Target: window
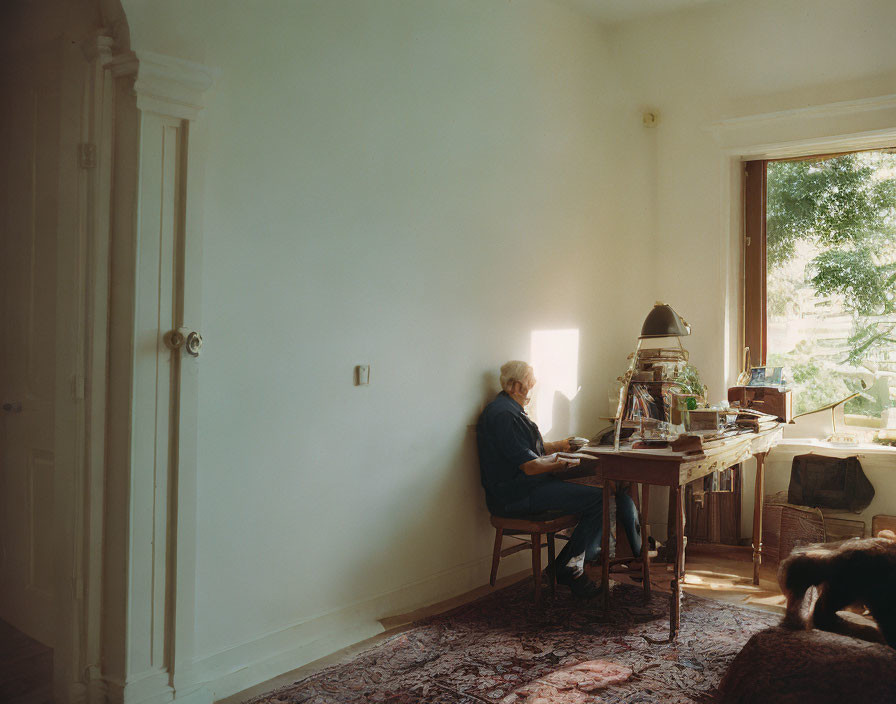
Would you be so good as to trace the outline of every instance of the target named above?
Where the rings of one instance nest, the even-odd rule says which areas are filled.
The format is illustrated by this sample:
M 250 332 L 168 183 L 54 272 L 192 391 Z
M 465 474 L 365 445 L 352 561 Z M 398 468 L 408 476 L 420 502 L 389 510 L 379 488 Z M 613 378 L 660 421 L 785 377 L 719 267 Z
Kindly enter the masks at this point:
M 794 413 L 808 412 L 857 393 L 845 406 L 846 423 L 870 429 L 892 429 L 896 438 L 896 149 L 868 151 L 785 160 L 747 162 L 746 169 L 745 214 L 745 344 L 750 347 L 754 365 L 784 366 L 789 386 L 794 389 Z M 886 441 L 889 433 L 875 431 L 875 435 Z

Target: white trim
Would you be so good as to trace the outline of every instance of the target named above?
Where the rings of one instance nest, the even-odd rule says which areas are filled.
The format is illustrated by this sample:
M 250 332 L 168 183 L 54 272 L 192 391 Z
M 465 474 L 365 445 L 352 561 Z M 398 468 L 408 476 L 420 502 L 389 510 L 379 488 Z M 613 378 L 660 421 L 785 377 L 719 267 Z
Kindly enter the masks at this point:
M 177 475 L 174 490 L 177 509 L 177 524 L 174 529 L 176 544 L 176 559 L 174 578 L 174 619 L 170 625 L 174 648 L 172 670 L 175 675 L 192 663 L 194 653 L 196 589 L 196 524 L 198 451 L 199 359 L 182 355 L 179 363 L 178 380 L 180 399 L 178 412 Z M 187 176 L 181 214 L 184 233 L 177 283 L 183 294 L 179 306 L 177 326 L 201 331 L 202 253 L 202 175 L 205 151 L 198 148 L 192 136 L 191 123 L 186 123 L 183 132 L 183 168 Z
M 137 98 L 137 107 L 142 111 L 188 120 L 195 120 L 205 105 L 204 98 L 206 93 L 220 74 L 220 70 L 197 63 L 149 52 L 140 51 L 121 55 L 113 60 L 110 64 L 114 78 L 132 74 L 136 76 L 133 88 Z
M 213 704 L 214 698 L 211 692 L 204 688 L 200 688 L 187 693 L 179 692 L 174 700 L 174 704 Z
M 113 84 L 104 66 L 111 60 L 114 41 L 100 33 L 82 43 L 82 50 L 88 61 L 82 119 L 82 141 L 96 145 L 97 163 L 95 168 L 82 173 L 85 189 L 81 196 L 87 219 L 87 238 L 85 386 L 85 466 L 82 503 L 86 514 L 81 537 L 76 543 L 76 553 L 79 565 L 78 578 L 85 588 L 81 617 L 81 650 L 78 656 L 78 672 L 83 674 L 86 701 L 105 701 L 105 685 L 99 680 L 102 655 L 102 637 L 103 545 L 106 445 L 107 356 L 109 309 L 111 229 L 110 225 L 113 125 Z
M 797 119 L 801 120 L 834 117 L 845 115 L 853 115 L 863 112 L 896 109 L 896 94 L 880 96 L 784 110 L 780 111 L 725 119 L 712 123 L 705 128 L 710 131 L 719 131 L 739 129 L 746 125 L 752 127 L 763 124 Z
M 785 438 L 776 446 L 776 450 L 787 452 L 798 452 L 816 450 L 823 450 L 826 454 L 830 453 L 839 455 L 848 456 L 857 454 L 890 455 L 896 456 L 896 447 L 869 443 L 858 443 L 854 445 L 840 445 L 813 438 Z
M 860 133 L 856 133 L 827 138 L 810 138 L 754 145 L 749 150 L 742 147 L 734 147 L 723 150 L 726 154 L 738 156 L 741 161 L 760 159 L 775 159 L 806 156 L 814 154 L 891 147 L 896 143 L 896 127 Z
M 134 676 L 130 676 L 127 684 L 109 680 L 106 681 L 106 689 L 109 702 L 120 702 L 124 704 L 165 704 L 174 700 L 174 692 L 168 682 L 168 675 L 166 671 L 161 669 L 154 669 Z
M 190 409 L 196 407 L 195 359 L 183 360 L 163 346 L 163 334 L 182 325 L 182 297 L 191 298 L 193 291 L 183 292 L 183 249 L 189 254 L 199 246 L 201 218 L 185 205 L 193 162 L 188 155 L 189 121 L 199 116 L 203 92 L 209 88 L 217 71 L 194 63 L 155 54 L 127 52 L 106 63 L 115 84 L 115 174 L 113 213 L 116 244 L 112 252 L 112 307 L 110 311 L 109 406 L 106 500 L 107 561 L 123 560 L 128 574 L 106 571 L 103 617 L 104 676 L 109 701 L 148 704 L 174 701 L 174 678 L 192 662 L 192 638 L 195 597 L 195 456 L 195 427 L 180 428 L 180 402 Z M 196 704 L 211 702 L 197 687 L 178 687 L 182 697 Z M 184 393 L 179 382 L 185 366 L 193 375 Z M 197 256 L 193 253 L 192 286 L 198 287 Z M 190 223 L 189 244 L 184 244 L 185 225 Z M 187 456 L 179 455 L 180 441 L 186 444 Z
M 896 145 L 896 93 L 857 100 L 839 102 L 727 119 L 706 125 L 701 128 L 712 135 L 723 154 L 744 160 L 803 156 L 817 153 L 886 147 Z
M 99 604 L 99 591 L 91 591 L 91 575 L 99 575 L 94 563 L 101 551 L 101 535 L 94 520 L 102 513 L 102 491 L 98 497 L 91 493 L 93 472 L 99 471 L 101 486 L 103 466 L 102 428 L 104 424 L 105 364 L 99 364 L 98 379 L 93 376 L 97 359 L 105 359 L 105 319 L 97 320 L 98 310 L 108 301 L 107 279 L 95 271 L 95 238 L 101 238 L 102 207 L 96 208 L 95 185 L 100 168 L 84 169 L 71 156 L 80 143 L 92 142 L 93 70 L 98 54 L 84 55 L 76 43 L 62 42 L 59 113 L 61 117 L 59 140 L 61 154 L 58 193 L 59 207 L 56 290 L 57 302 L 57 332 L 55 444 L 56 465 L 54 518 L 56 523 L 54 620 L 56 628 L 53 675 L 54 702 L 80 702 L 92 695 L 84 676 L 92 634 L 97 632 L 88 612 L 89 602 Z M 99 286 L 100 302 L 93 301 Z M 103 330 L 93 329 L 97 322 Z

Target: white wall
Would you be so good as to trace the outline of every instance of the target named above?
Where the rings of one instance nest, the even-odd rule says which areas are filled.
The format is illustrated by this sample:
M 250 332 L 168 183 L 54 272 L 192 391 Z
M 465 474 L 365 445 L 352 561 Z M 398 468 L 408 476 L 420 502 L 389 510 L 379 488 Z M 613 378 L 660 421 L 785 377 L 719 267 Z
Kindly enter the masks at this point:
M 595 433 L 606 410 L 606 384 L 621 372 L 651 293 L 619 290 L 631 278 L 618 261 L 630 246 L 642 251 L 643 235 L 617 216 L 618 191 L 640 186 L 638 171 L 621 167 L 621 143 L 639 133 L 638 112 L 623 109 L 601 29 L 593 20 L 554 3 L 469 0 L 465 2 L 125 2 L 134 49 L 161 52 L 218 67 L 222 73 L 193 137 L 204 153 L 203 352 L 200 375 L 196 648 L 197 669 L 220 697 L 379 630 L 374 618 L 408 610 L 486 583 L 493 536 L 479 483 L 472 422 L 496 389 L 496 368 L 508 358 L 529 358 L 532 330 L 579 329 L 578 394 L 571 404 L 556 403 L 552 436 Z M 353 365 L 371 364 L 371 386 L 352 386 Z M 502 567 L 503 574 L 528 567 L 524 556 Z M 637 313 L 632 321 L 620 314 L 630 304 Z
M 376 631 L 376 617 L 407 610 L 485 583 L 491 535 L 478 478 L 472 424 L 482 403 L 494 392 L 496 367 L 507 358 L 529 356 L 532 330 L 579 328 L 579 393 L 568 409 L 558 404 L 552 436 L 593 433 L 606 409 L 606 385 L 622 370 L 643 317 L 656 297 L 673 304 L 694 326 L 687 345 L 717 398 L 735 373 L 739 182 L 719 129 L 705 129 L 720 119 L 894 93 L 896 46 L 889 37 L 896 9 L 890 2 L 730 2 L 607 29 L 558 3 L 504 0 L 327 2 L 125 0 L 134 47 L 218 66 L 222 75 L 192 138 L 207 160 L 201 174 L 204 256 L 198 503 L 196 674 L 220 697 Z M 372 364 L 370 387 L 352 387 L 352 367 Z M 643 109 L 658 110 L 660 126 L 646 131 L 639 123 Z
M 620 25 L 610 34 L 613 62 L 634 99 L 632 105 L 657 109 L 661 122 L 650 134 L 655 150 L 648 168 L 657 261 L 657 296 L 671 303 L 692 325 L 693 335 L 683 341 L 710 388 L 710 399 L 721 400 L 738 372 L 741 323 L 738 319 L 740 235 L 740 180 L 737 165 L 740 156 L 760 153 L 777 145 L 800 151 L 800 140 L 824 140 L 839 135 L 866 135 L 896 129 L 894 110 L 798 111 L 803 108 L 896 94 L 896 48 L 891 29 L 896 21 L 896 5 L 888 0 L 864 0 L 844 4 L 836 0 L 763 0 L 706 4 L 690 11 Z M 752 512 L 753 466 L 746 471 L 743 535 L 748 537 Z M 778 460 L 773 453 L 769 463 L 769 488 L 776 487 L 781 473 L 789 477 L 789 457 Z M 883 492 L 880 508 L 896 514 L 896 491 Z M 636 211 L 642 201 L 635 193 L 629 208 Z M 778 112 L 771 120 L 748 118 Z M 746 120 L 719 125 L 735 117 Z

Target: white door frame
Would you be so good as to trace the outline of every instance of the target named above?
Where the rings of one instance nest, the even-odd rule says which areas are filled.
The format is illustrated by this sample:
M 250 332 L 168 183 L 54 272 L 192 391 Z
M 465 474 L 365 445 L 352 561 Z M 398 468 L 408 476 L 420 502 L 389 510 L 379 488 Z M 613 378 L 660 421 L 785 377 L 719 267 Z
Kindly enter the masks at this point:
M 122 52 L 104 64 L 103 83 L 112 87 L 112 155 L 108 367 L 105 457 L 104 566 L 90 577 L 102 593 L 102 638 L 96 637 L 103 658 L 99 689 L 112 702 L 162 702 L 182 699 L 198 689 L 185 674 L 192 663 L 195 597 L 196 419 L 198 402 L 198 359 L 165 347 L 165 333 L 186 325 L 199 326 L 201 279 L 201 224 L 195 212 L 191 175 L 198 167 L 190 148 L 190 126 L 202 108 L 202 96 L 214 80 L 214 72 L 198 64 L 149 53 Z
M 72 82 L 80 92 L 80 141 L 75 220 L 79 236 L 67 254 L 78 259 L 79 296 L 65 304 L 75 314 L 79 345 L 58 396 L 69 394 L 78 417 L 71 479 L 56 492 L 66 503 L 71 533 L 61 538 L 57 553 L 62 557 L 59 632 L 54 689 L 58 702 L 164 702 L 187 697 L 197 688 L 186 675 L 192 662 L 195 595 L 196 423 L 198 399 L 198 360 L 161 347 L 162 327 L 200 324 L 201 232 L 190 173 L 198 169 L 190 149 L 190 124 L 198 117 L 204 94 L 215 76 L 205 66 L 157 55 L 130 52 L 123 12 L 116 15 L 107 33 L 101 31 L 83 41 L 77 71 L 87 71 Z M 152 318 L 161 285 L 170 287 L 170 322 Z M 166 361 L 167 373 L 154 378 L 147 362 L 146 334 L 159 358 Z M 153 434 L 158 416 L 165 431 Z

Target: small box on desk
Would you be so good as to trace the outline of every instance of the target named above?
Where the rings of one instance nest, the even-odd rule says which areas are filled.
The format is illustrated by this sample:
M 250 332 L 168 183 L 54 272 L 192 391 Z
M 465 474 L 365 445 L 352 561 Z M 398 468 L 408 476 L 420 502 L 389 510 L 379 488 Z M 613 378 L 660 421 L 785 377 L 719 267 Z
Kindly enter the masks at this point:
M 736 405 L 742 408 L 749 408 L 776 416 L 783 422 L 789 422 L 792 418 L 792 390 L 776 387 L 748 386 L 735 386 L 728 389 L 728 400 L 732 405 Z
M 685 411 L 685 426 L 688 431 L 706 430 L 715 431 L 719 430 L 722 424 L 722 416 L 725 414 L 721 411 L 712 409 L 698 409 Z
M 684 423 L 684 414 L 688 408 L 688 400 L 693 399 L 692 407 L 696 408 L 703 399 L 701 395 L 693 394 L 671 392 L 670 407 L 669 411 L 670 421 L 675 425 Z

